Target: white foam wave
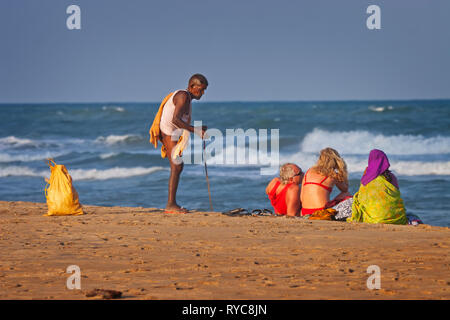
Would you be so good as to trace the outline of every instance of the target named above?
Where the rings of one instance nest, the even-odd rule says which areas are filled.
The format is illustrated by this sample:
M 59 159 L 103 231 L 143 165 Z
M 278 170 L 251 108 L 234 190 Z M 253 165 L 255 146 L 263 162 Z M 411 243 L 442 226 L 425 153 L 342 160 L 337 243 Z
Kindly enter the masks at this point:
M 369 106 L 368 109 L 372 110 L 370 111 L 379 112 L 384 112 L 386 110 L 392 110 L 394 109 L 393 106 Z
M 4 153 L 0 153 L 0 163 L 17 162 L 26 162 L 44 160 L 50 158 L 55 158 L 63 155 L 65 153 L 56 153 L 46 152 L 48 153 L 34 154 L 35 155 L 31 154 L 28 155 L 24 154 L 16 155 L 12 155 Z
M 69 169 L 69 173 L 72 177 L 74 181 L 79 180 L 104 180 L 118 178 L 127 178 L 135 176 L 147 175 L 162 170 L 166 170 L 166 168 L 156 166 L 154 167 L 146 168 L 142 167 L 126 168 L 116 167 L 114 168 L 101 170 L 97 169 Z M 28 167 L 8 166 L 9 167 L 0 168 L 0 177 L 23 176 L 38 177 L 49 178 L 50 174 L 50 170 L 38 171 Z
M 355 135 L 359 136 L 355 140 L 365 141 L 365 139 L 373 139 L 374 135 L 368 132 L 357 131 L 349 132 L 329 132 L 316 129 L 306 136 L 302 144 L 301 151 L 291 154 L 280 153 L 279 160 L 279 165 L 289 162 L 297 163 L 304 171 L 314 165 L 318 157 L 319 151 L 325 147 L 330 146 L 334 147 L 343 155 L 350 173 L 362 173 L 367 165 L 367 158 L 370 150 L 376 147 L 384 150 L 388 149 L 388 155 L 399 153 L 399 147 L 395 148 L 388 148 L 388 143 L 398 140 L 405 144 L 412 137 L 414 141 L 409 144 L 410 149 L 417 139 L 419 144 L 414 152 L 409 153 L 414 154 L 420 152 L 424 153 L 441 152 L 446 152 L 446 149 L 439 145 L 439 139 L 444 143 L 449 143 L 449 139 L 444 137 L 427 139 L 416 136 L 404 136 L 383 137 L 377 140 L 383 142 L 381 146 L 366 144 L 363 149 L 355 150 L 355 147 L 346 145 L 346 141 Z M 215 165 L 231 167 L 234 166 L 262 166 L 269 165 L 274 159 L 271 153 L 266 154 L 247 148 L 232 146 L 229 147 L 225 146 L 221 149 L 215 149 L 216 153 L 212 157 L 208 145 L 205 151 L 208 165 Z M 398 174 L 407 176 L 422 175 L 450 175 L 450 162 L 442 161 L 407 161 L 390 159 L 391 169 Z M 201 160 L 201 148 L 194 152 L 188 147 L 184 155 L 188 161 Z M 236 159 L 227 165 L 228 159 L 232 159 L 233 152 Z M 428 146 L 427 151 L 420 150 L 419 146 Z M 244 158 L 239 159 L 243 161 L 238 161 L 237 154 Z M 249 154 L 251 154 L 253 161 L 250 161 Z M 406 150 L 400 150 L 404 154 Z M 320 144 L 317 146 L 313 143 Z
M 383 150 L 389 155 L 413 155 L 446 154 L 450 153 L 450 137 L 444 136 L 438 136 L 426 138 L 421 135 L 400 135 L 386 136 L 382 134 L 377 134 L 366 131 L 357 130 L 353 131 L 328 131 L 315 128 L 315 129 L 306 135 L 301 144 L 301 152 L 318 153 L 322 148 L 329 147 L 336 149 L 340 154 L 368 154 L 374 148 Z
M 116 178 L 127 178 L 135 176 L 147 175 L 157 171 L 165 170 L 165 167 L 154 167 L 146 168 L 142 167 L 126 168 L 116 167 L 109 169 L 102 170 L 94 169 L 78 169 L 70 170 L 69 172 L 74 180 L 104 180 Z
M 270 150 L 267 152 L 259 152 L 258 149 L 251 147 L 224 146 L 221 149 L 218 144 L 214 147 L 207 146 L 204 153 L 207 160 L 207 165 L 242 166 L 269 165 L 272 160 Z M 183 158 L 186 163 L 202 163 L 202 149 L 187 148 L 183 153 Z
M 6 167 L 0 168 L 0 177 L 20 176 L 41 177 L 48 177 L 49 173 L 43 171 L 39 172 L 27 167 L 13 166 L 10 166 Z
M 20 138 L 13 136 L 6 137 L 0 138 L 0 150 L 7 150 L 24 149 L 31 148 L 29 149 L 58 148 L 70 146 L 77 146 L 85 144 L 86 140 L 76 138 L 74 139 L 70 139 L 64 138 L 59 140 L 55 139 L 50 139 L 36 140 Z
M 432 175 L 450 175 L 450 161 L 432 161 L 428 162 L 422 161 L 402 161 L 390 160 L 390 169 L 398 175 L 409 176 Z M 367 159 L 359 159 L 352 157 L 346 157 L 345 160 L 347 164 L 348 171 L 351 173 L 362 173 L 367 166 Z
M 95 142 L 98 143 L 103 143 L 108 145 L 112 145 L 122 143 L 129 142 L 138 141 L 142 139 L 142 137 L 138 135 L 110 135 L 106 137 L 101 136 L 97 138 L 96 138 Z
M 119 154 L 117 153 L 104 153 L 106 154 L 101 154 L 100 157 L 102 159 L 106 159 L 117 156 Z
M 35 145 L 35 143 L 33 140 L 27 139 L 18 138 L 14 136 L 10 136 L 6 137 L 0 138 L 0 147 L 19 147 L 29 145 Z
M 426 163 L 418 161 L 399 161 L 397 162 L 395 161 L 391 163 L 391 167 L 394 172 L 400 175 L 408 176 L 427 175 L 450 175 L 450 161 L 446 162 L 426 162 Z
M 450 161 L 402 161 L 390 160 L 390 169 L 395 173 L 399 175 L 406 176 L 437 175 L 450 176 Z M 304 171 L 313 166 L 317 160 L 319 154 L 311 154 L 300 152 L 289 155 L 280 155 L 280 164 L 291 162 L 300 166 Z M 345 156 L 344 159 L 347 165 L 348 172 L 361 174 L 367 166 L 367 158 L 364 158 L 352 156 Z
M 125 108 L 116 106 L 104 106 L 103 105 L 102 110 L 106 111 L 107 110 L 111 110 L 119 112 L 124 112 L 125 110 Z

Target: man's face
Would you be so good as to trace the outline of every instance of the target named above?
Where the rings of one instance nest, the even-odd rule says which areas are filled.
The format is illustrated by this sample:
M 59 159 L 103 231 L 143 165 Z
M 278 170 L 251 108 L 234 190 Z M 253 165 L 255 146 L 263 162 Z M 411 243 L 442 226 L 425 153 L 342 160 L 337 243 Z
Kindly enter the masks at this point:
M 200 84 L 196 84 L 190 88 L 189 92 L 191 93 L 194 99 L 198 100 L 201 98 L 205 91 L 207 87 L 207 85 L 199 83 Z

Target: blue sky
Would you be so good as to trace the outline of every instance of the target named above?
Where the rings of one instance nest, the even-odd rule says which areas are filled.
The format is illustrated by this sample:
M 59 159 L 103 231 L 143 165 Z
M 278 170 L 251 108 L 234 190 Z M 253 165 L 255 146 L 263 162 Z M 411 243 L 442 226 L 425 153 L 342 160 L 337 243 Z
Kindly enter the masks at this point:
M 226 0 L 155 1 L 143 0 L 1 0 L 0 5 L 0 102 L 140 102 L 159 101 L 171 90 L 185 88 L 189 75 L 199 72 L 207 76 L 210 85 L 202 101 L 322 100 L 407 99 L 427 99 L 450 98 L 450 0 L 420 0 L 373 1 L 355 0 L 310 0 L 306 1 Z M 71 3 L 81 7 L 81 30 L 68 30 L 66 26 L 66 9 Z M 381 30 L 370 30 L 366 28 L 367 8 L 371 3 L 381 7 Z

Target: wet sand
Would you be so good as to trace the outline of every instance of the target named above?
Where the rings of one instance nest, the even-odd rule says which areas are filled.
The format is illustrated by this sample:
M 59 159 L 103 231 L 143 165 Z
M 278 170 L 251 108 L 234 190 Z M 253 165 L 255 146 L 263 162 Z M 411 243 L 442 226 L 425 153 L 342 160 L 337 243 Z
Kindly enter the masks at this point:
M 426 225 L 416 226 L 372 225 L 367 224 L 323 221 L 310 221 L 299 218 L 249 216 L 245 217 L 231 217 L 212 212 L 197 212 L 181 215 L 164 213 L 161 209 L 141 208 L 82 206 L 87 214 L 82 216 L 45 217 L 46 203 L 14 202 L 0 201 L 0 299 L 100 299 L 100 297 L 86 297 L 86 292 L 95 288 L 117 290 L 123 293 L 122 299 L 370 299 L 450 299 L 450 229 Z M 66 267 L 77 264 L 81 270 L 81 290 L 69 290 L 66 286 L 68 275 Z M 366 282 L 369 276 L 366 269 L 371 265 L 379 265 L 381 272 L 381 289 L 368 290 Z

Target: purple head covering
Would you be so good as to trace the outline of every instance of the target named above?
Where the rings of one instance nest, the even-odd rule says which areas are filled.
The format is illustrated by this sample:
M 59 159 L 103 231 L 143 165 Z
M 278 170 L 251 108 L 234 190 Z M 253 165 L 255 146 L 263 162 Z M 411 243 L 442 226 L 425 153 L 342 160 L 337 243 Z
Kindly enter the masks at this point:
M 391 166 L 386 155 L 383 151 L 376 149 L 372 149 L 369 155 L 368 164 L 365 173 L 361 179 L 361 182 L 364 186 L 376 178 Z

